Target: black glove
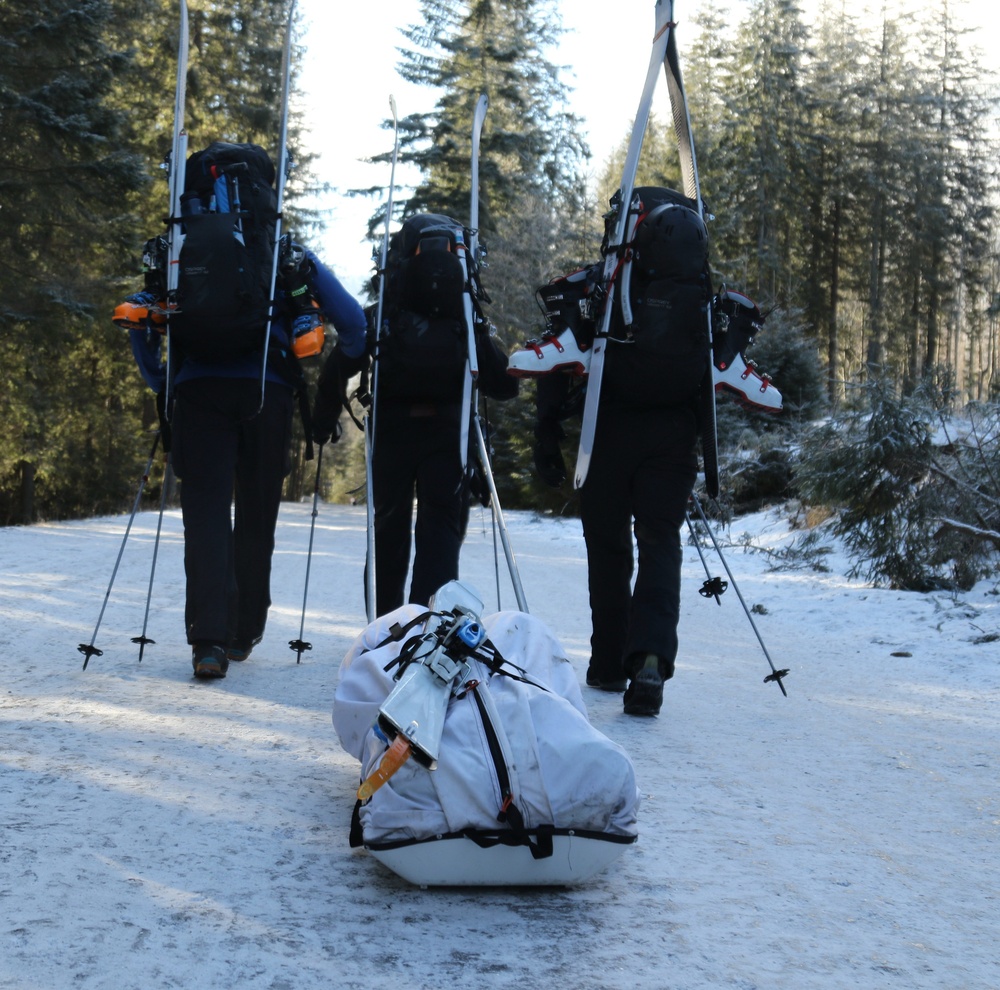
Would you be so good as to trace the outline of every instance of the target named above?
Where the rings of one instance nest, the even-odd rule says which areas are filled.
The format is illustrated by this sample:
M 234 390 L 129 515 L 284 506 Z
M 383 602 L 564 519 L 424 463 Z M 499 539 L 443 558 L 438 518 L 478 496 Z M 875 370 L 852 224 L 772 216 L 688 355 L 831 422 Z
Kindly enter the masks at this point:
M 170 422 L 167 416 L 166 404 L 166 389 L 156 393 L 156 408 L 159 422 L 161 443 L 164 453 L 169 453 L 171 449 L 172 434 Z
M 367 352 L 363 351 L 361 355 L 352 358 L 344 355 L 337 346 L 331 357 L 336 361 L 341 379 L 344 384 L 356 375 L 367 369 L 369 361 Z
M 566 436 L 556 420 L 544 419 L 538 421 L 534 430 L 536 442 L 533 448 L 533 457 L 536 470 L 543 481 L 552 488 L 559 488 L 566 479 L 566 469 L 559 442 Z
M 317 443 L 337 442 L 343 432 L 339 421 L 345 405 L 347 381 L 352 377 L 368 368 L 369 359 L 366 351 L 356 357 L 345 357 L 338 344 L 330 354 L 325 363 L 317 384 L 317 391 L 311 418 L 311 437 Z
M 313 441 L 321 445 L 330 442 L 336 443 L 342 434 L 340 419 L 343 406 L 339 395 L 328 390 L 324 390 L 321 383 L 316 396 L 311 415 L 311 427 L 310 431 Z

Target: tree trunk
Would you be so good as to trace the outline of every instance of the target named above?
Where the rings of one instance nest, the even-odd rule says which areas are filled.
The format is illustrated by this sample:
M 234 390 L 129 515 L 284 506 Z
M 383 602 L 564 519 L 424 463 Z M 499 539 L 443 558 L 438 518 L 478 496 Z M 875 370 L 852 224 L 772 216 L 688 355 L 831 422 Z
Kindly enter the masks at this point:
M 22 461 L 20 465 L 21 473 L 20 494 L 21 514 L 21 522 L 26 525 L 34 522 L 35 464 L 29 461 Z

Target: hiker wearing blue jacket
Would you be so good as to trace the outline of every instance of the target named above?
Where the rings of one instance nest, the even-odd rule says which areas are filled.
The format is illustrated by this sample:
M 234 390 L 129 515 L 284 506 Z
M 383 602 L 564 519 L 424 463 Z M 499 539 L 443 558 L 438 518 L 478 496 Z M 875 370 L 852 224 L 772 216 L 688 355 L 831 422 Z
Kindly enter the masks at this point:
M 278 315 L 271 327 L 263 400 L 261 394 L 262 352 L 250 353 L 210 362 L 186 356 L 176 346 L 172 348 L 173 376 L 168 414 L 171 458 L 180 486 L 185 542 L 186 605 L 185 621 L 195 678 L 224 678 L 231 662 L 245 660 L 262 637 L 270 604 L 271 557 L 283 482 L 290 470 L 290 445 L 296 392 L 305 390 L 290 338 L 295 314 L 290 301 L 278 292 Z M 338 333 L 337 349 L 349 359 L 365 353 L 366 318 L 360 305 L 312 252 L 304 251 L 302 270 L 320 312 Z M 157 394 L 161 410 L 166 392 L 163 334 L 151 329 L 130 329 L 131 349 L 144 380 Z

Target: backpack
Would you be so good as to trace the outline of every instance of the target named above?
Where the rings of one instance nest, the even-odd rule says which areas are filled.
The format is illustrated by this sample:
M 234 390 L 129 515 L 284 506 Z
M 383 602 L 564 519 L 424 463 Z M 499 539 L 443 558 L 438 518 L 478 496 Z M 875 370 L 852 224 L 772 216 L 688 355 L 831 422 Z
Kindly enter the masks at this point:
M 181 217 L 174 219 L 182 231 L 175 310 L 171 311 L 169 324 L 172 338 L 184 354 L 206 362 L 220 362 L 247 355 L 262 348 L 270 310 L 278 199 L 274 188 L 275 168 L 267 153 L 257 145 L 217 142 L 187 159 Z
M 641 186 L 634 191 L 640 202 L 640 214 L 631 245 L 632 259 L 627 285 L 622 283 L 621 268 L 610 323 L 610 341 L 606 356 L 602 388 L 611 400 L 634 406 L 645 407 L 684 403 L 695 397 L 709 363 L 708 315 L 712 292 L 708 261 L 708 234 L 694 201 L 671 189 Z M 622 299 L 627 290 L 632 322 L 626 325 Z M 612 221 L 605 238 L 606 249 Z
M 419 214 L 408 218 L 390 238 L 384 275 L 383 322 L 376 354 L 379 396 L 401 402 L 457 402 L 462 396 L 468 345 L 465 306 L 466 279 L 459 253 L 465 251 L 469 233 L 459 222 L 440 214 Z M 465 256 L 470 269 L 470 281 L 482 295 L 474 278 L 473 260 L 467 252 Z

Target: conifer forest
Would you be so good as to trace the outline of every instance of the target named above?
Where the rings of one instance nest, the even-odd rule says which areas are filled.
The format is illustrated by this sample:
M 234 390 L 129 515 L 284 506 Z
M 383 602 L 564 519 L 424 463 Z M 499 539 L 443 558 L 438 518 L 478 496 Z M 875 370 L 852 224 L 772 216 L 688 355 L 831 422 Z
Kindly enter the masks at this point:
M 884 509 L 916 518 L 911 499 L 934 487 L 923 538 L 953 563 L 982 547 L 982 573 L 999 548 L 1000 240 L 998 236 L 999 80 L 982 69 L 977 38 L 958 28 L 957 0 L 927 3 L 915 20 L 893 16 L 890 3 L 858 21 L 830 0 L 808 21 L 795 0 L 746 0 L 727 4 L 690 2 L 681 56 L 711 234 L 714 281 L 751 295 L 769 315 L 751 356 L 780 386 L 786 405 L 779 417 L 748 414 L 719 399 L 725 512 L 791 497 L 852 517 L 852 532 L 903 545 L 898 532 L 849 516 L 895 471 L 901 482 Z M 136 371 L 125 336 L 109 319 L 114 306 L 137 286 L 141 243 L 162 231 L 167 195 L 159 165 L 170 147 L 177 38 L 176 6 L 166 0 L 0 0 L 0 422 L 0 524 L 9 525 L 127 511 L 146 463 L 157 421 L 154 399 Z M 422 0 L 420 24 L 398 24 L 399 76 L 436 91 L 434 108 L 400 120 L 400 160 L 419 169 L 420 183 L 396 192 L 394 219 L 422 209 L 465 217 L 468 200 L 469 123 L 480 92 L 491 97 L 482 146 L 480 227 L 489 251 L 489 315 L 508 350 L 541 331 L 532 289 L 597 257 L 608 199 L 617 186 L 637 94 L 623 94 L 621 147 L 605 162 L 592 161 L 558 66 L 559 5 L 553 0 Z M 191 150 L 217 138 L 273 147 L 278 121 L 286 0 L 192 0 L 187 119 Z M 504 507 L 574 512 L 573 491 L 546 489 L 532 470 L 533 387 L 514 402 L 491 410 L 496 475 Z M 671 123 L 654 117 L 644 145 L 641 184 L 679 186 Z M 285 205 L 298 230 L 316 222 L 302 204 L 311 187 L 309 135 L 293 115 L 289 144 L 298 166 Z M 343 500 L 365 480 L 358 444 L 338 443 L 330 459 L 326 498 Z M 938 425 L 971 410 L 975 429 L 949 445 L 936 442 Z M 932 562 L 916 572 L 875 568 L 890 583 L 916 588 L 936 578 Z M 312 491 L 312 469 L 300 458 L 288 480 L 288 499 Z M 384 195 L 373 190 L 370 233 L 376 241 L 384 224 Z M 882 561 L 887 548 L 864 545 L 858 559 Z M 300 36 L 295 59 L 322 57 Z M 144 495 L 158 503 L 157 476 Z

